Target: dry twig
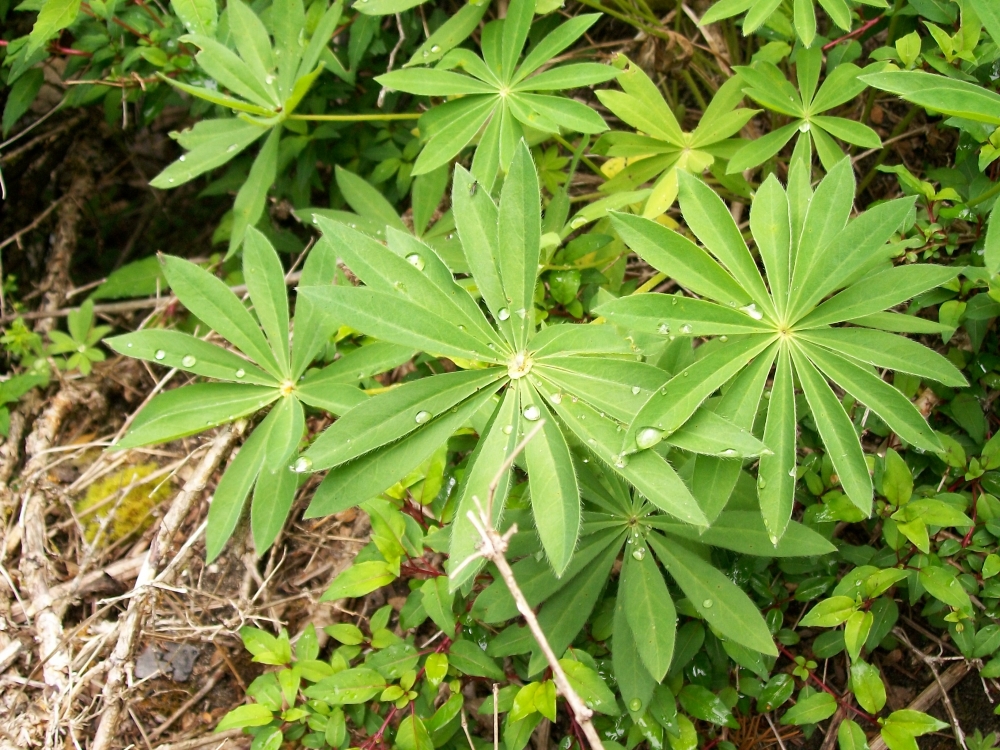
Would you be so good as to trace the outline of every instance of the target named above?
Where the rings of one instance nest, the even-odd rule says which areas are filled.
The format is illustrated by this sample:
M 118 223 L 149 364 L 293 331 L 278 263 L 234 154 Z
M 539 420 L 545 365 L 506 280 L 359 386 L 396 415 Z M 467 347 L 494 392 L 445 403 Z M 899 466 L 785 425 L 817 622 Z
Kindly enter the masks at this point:
M 604 750 L 602 742 L 590 719 L 593 714 L 570 684 L 538 621 L 536 616 L 520 588 L 505 555 L 510 539 L 517 531 L 517 525 L 512 525 L 502 536 L 492 525 L 492 509 L 495 492 L 503 475 L 527 444 L 545 425 L 544 418 L 528 433 L 500 468 L 490 485 L 486 508 L 482 507 L 478 497 L 472 496 L 479 514 L 469 511 L 467 516 L 481 537 L 479 549 L 455 568 L 451 575 L 455 576 L 476 559 L 486 559 L 496 566 L 505 584 L 512 594 L 519 612 L 524 618 L 547 660 L 557 687 L 571 708 L 576 721 L 583 730 L 593 750 Z

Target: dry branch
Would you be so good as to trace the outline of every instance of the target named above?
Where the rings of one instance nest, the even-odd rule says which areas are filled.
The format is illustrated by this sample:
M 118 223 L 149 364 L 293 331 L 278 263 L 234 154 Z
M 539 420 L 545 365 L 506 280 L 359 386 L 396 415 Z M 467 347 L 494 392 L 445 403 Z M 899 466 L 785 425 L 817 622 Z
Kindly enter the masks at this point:
M 125 614 L 120 622 L 118 639 L 108 662 L 108 672 L 102 692 L 103 710 L 91 750 L 108 750 L 117 731 L 125 701 L 126 669 L 132 658 L 147 610 L 153 605 L 156 589 L 153 585 L 162 562 L 178 529 L 213 474 L 246 426 L 245 420 L 241 420 L 223 430 L 216 438 L 194 473 L 174 500 L 162 521 L 139 573 Z

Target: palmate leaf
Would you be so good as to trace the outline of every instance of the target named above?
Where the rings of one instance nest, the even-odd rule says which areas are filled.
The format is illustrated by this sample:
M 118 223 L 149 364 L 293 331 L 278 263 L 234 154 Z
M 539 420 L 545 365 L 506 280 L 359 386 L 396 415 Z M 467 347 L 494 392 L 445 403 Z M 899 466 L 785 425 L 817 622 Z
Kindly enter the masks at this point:
M 427 141 L 413 168 L 413 175 L 425 174 L 447 163 L 463 150 L 485 125 L 473 164 L 473 174 L 490 191 L 499 170 L 507 172 L 526 127 L 557 133 L 563 128 L 591 134 L 608 129 L 600 115 L 579 102 L 538 92 L 587 86 L 608 81 L 619 73 L 613 67 L 595 64 L 574 64 L 535 72 L 584 34 L 600 15 L 582 15 L 553 30 L 517 65 L 530 30 L 535 7 L 533 0 L 512 0 L 504 19 L 487 23 L 482 34 L 482 58 L 467 50 L 451 50 L 436 69 L 401 69 L 381 75 L 376 80 L 387 88 L 423 96 L 440 97 L 464 95 L 460 98 L 432 108 L 421 117 L 420 132 Z M 463 74 L 445 68 L 462 68 Z
M 925 264 L 897 266 L 871 273 L 889 258 L 884 244 L 903 220 L 909 201 L 892 201 L 848 222 L 855 191 L 853 170 L 847 161 L 837 164 L 813 193 L 803 172 L 808 149 L 797 149 L 790 172 L 792 187 L 787 195 L 773 177 L 761 187 L 762 212 L 753 207 L 750 227 L 768 274 L 766 289 L 729 212 L 692 179 L 681 193 L 681 207 L 691 229 L 720 263 L 689 241 L 645 219 L 620 217 L 617 227 L 628 245 L 658 268 L 711 301 L 662 296 L 659 303 L 645 299 L 659 294 L 617 300 L 595 308 L 598 315 L 643 332 L 658 331 L 674 336 L 719 335 L 701 357 L 671 379 L 642 406 L 624 436 L 622 451 L 643 453 L 678 429 L 710 395 L 749 364 L 778 358 L 762 436 L 771 453 L 761 455 L 757 484 L 762 516 L 772 542 L 777 545 L 788 524 L 794 500 L 796 423 L 795 384 L 800 384 L 840 482 L 851 501 L 867 514 L 871 510 L 872 484 L 856 430 L 828 379 L 880 416 L 901 438 L 927 451 L 939 451 L 938 438 L 914 405 L 861 362 L 961 385 L 963 376 L 939 354 L 893 334 L 852 327 L 830 327 L 846 321 L 886 326 L 884 310 L 953 279 L 960 269 Z M 746 317 L 745 329 L 760 327 L 761 333 L 733 335 L 741 316 Z M 698 479 L 714 489 L 717 472 Z M 689 315 L 668 316 L 670 307 Z M 751 302 L 734 310 L 747 297 Z
M 580 531 L 579 489 L 569 448 L 582 443 L 658 505 L 682 520 L 704 526 L 707 518 L 667 460 L 651 452 L 631 461 L 618 450 L 623 426 L 647 396 L 664 383 L 664 373 L 653 366 L 620 358 L 633 350 L 612 327 L 561 326 L 536 333 L 533 298 L 539 264 L 540 204 L 537 179 L 529 151 L 521 141 L 497 204 L 469 173 L 457 167 L 453 197 L 459 234 L 473 279 L 492 321 L 455 280 L 434 250 L 408 235 L 388 230 L 387 247 L 340 224 L 320 221 L 329 236 L 319 244 L 343 259 L 365 286 L 306 287 L 299 294 L 334 319 L 395 345 L 451 358 L 463 371 L 428 377 L 389 390 L 352 410 L 321 435 L 302 457 L 312 469 L 331 468 L 308 509 L 310 517 L 335 512 L 377 495 L 423 461 L 474 413 L 481 438 L 458 488 L 459 504 L 452 539 L 452 567 L 464 561 L 475 549 L 477 536 L 465 517 L 477 500 L 485 505 L 493 477 L 521 437 L 543 418 L 546 424 L 527 446 L 524 457 L 535 525 L 549 564 L 557 575 L 568 569 Z M 687 449 L 727 455 L 755 455 L 765 450 L 760 442 L 719 415 L 705 414 L 676 438 Z M 502 517 L 509 478 L 502 477 L 494 499 L 494 522 Z M 500 65 L 500 39 L 493 39 L 489 65 Z M 473 565 L 450 584 L 455 588 L 476 572 Z
M 816 3 L 823 9 L 834 24 L 846 33 L 851 30 L 851 16 L 850 7 L 845 0 L 796 0 L 792 6 L 793 16 L 793 24 L 796 34 L 806 48 L 811 48 L 817 34 Z M 738 15 L 746 14 L 742 24 L 743 34 L 748 35 L 756 31 L 776 14 L 784 14 L 780 0 L 719 0 L 705 14 L 699 23 L 705 25 Z M 885 0 L 858 0 L 866 5 L 882 8 L 889 8 Z
M 302 374 L 339 325 L 327 316 L 320 317 L 304 298 L 300 298 L 296 316 L 296 347 L 289 351 L 289 315 L 284 273 L 278 254 L 262 234 L 251 228 L 242 265 L 256 319 L 223 281 L 188 261 L 167 256 L 162 259 L 165 274 L 172 290 L 190 311 L 261 366 L 227 349 L 174 330 L 144 330 L 110 339 L 107 344 L 120 353 L 228 383 L 199 383 L 158 394 L 140 413 L 116 449 L 123 449 L 173 440 L 273 408 L 249 436 L 221 480 L 209 516 L 206 552 L 210 560 L 219 554 L 242 516 L 251 488 L 255 497 L 251 509 L 251 527 L 258 552 L 269 548 L 284 523 L 305 465 L 292 460 L 304 430 L 303 403 L 320 407 L 340 416 L 367 398 L 355 383 L 410 359 L 414 350 L 383 344 L 362 347 L 327 367 L 302 378 Z M 303 268 L 302 284 L 320 288 L 331 283 L 337 273 L 336 255 L 329 246 L 314 247 Z
M 759 165 L 776 154 L 796 135 L 814 143 L 824 168 L 830 171 L 845 155 L 834 142 L 833 138 L 865 148 L 879 148 L 881 142 L 876 132 L 867 126 L 847 119 L 822 114 L 858 96 L 866 86 L 860 75 L 866 72 L 851 63 L 843 63 L 828 74 L 822 85 L 818 85 L 824 51 L 818 46 L 809 48 L 811 41 L 803 40 L 807 48 L 799 50 L 796 59 L 798 90 L 789 83 L 779 68 L 769 62 L 760 61 L 751 66 L 741 66 L 736 69 L 746 84 L 744 91 L 750 98 L 767 108 L 791 118 L 792 122 L 749 142 L 732 156 L 727 167 L 728 174 L 736 174 Z M 798 4 L 811 8 L 811 0 Z M 806 25 L 816 30 L 813 20 Z M 880 5 L 883 0 L 870 0 Z

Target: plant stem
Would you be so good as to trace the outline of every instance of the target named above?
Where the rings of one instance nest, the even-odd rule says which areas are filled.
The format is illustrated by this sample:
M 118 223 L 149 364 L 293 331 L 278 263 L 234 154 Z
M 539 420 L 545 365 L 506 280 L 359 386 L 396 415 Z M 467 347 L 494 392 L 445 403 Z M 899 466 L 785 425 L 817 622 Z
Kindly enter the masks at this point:
M 287 119 L 294 120 L 317 121 L 352 122 L 384 121 L 407 120 L 418 119 L 422 113 L 407 113 L 385 114 L 374 113 L 370 114 L 348 115 L 322 115 L 290 114 Z

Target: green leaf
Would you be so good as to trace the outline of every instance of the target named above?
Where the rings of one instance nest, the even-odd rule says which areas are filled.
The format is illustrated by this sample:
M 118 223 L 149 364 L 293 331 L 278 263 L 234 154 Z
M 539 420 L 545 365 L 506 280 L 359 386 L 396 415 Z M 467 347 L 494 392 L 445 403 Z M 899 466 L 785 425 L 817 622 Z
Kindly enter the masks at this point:
M 539 434 L 527 444 L 525 451 L 535 526 L 549 562 L 558 576 L 564 572 L 575 549 L 579 533 L 581 512 L 578 487 L 572 460 L 564 437 L 553 419 L 548 416 Z M 530 423 L 529 415 L 548 415 L 547 409 L 527 383 L 519 388 L 523 419 Z M 520 431 L 525 434 L 532 428 L 532 424 L 521 424 Z
M 527 146 L 522 140 L 518 145 L 508 174 L 503 184 L 498 211 L 498 242 L 505 250 L 498 256 L 499 268 L 511 320 L 514 327 L 514 346 L 519 351 L 525 346 L 535 327 L 533 298 L 538 268 L 541 230 L 540 219 L 540 197 L 536 169 Z
M 952 569 L 951 573 L 943 567 L 932 565 L 928 565 L 919 571 L 919 581 L 930 595 L 955 609 L 971 615 L 973 611 L 971 601 L 968 594 L 958 580 Z
M 433 750 L 434 745 L 423 721 L 415 715 L 409 715 L 401 721 L 395 735 L 396 744 L 400 750 Z
M 79 0 L 45 0 L 29 35 L 24 54 L 25 59 L 29 58 L 57 33 L 74 22 L 79 12 L 81 4 Z
M 815 421 L 841 484 L 852 503 L 867 515 L 871 513 L 873 489 L 863 451 L 853 424 L 833 391 L 814 366 L 798 348 L 793 348 L 791 352 L 796 371 Z
M 182 133 L 179 138 L 181 144 L 190 150 L 179 159 L 169 165 L 149 183 L 160 190 L 177 187 L 206 172 L 227 163 L 267 132 L 266 128 L 255 123 L 233 118 L 231 119 L 203 120 L 198 122 L 186 139 Z M 267 114 L 263 109 L 259 114 Z
M 797 339 L 822 346 L 846 356 L 882 368 L 890 369 L 937 381 L 952 387 L 964 387 L 968 384 L 961 372 L 947 359 L 931 349 L 907 338 L 879 331 L 840 327 L 842 328 L 809 330 L 796 334 Z
M 253 163 L 247 178 L 237 193 L 233 208 L 233 220 L 227 257 L 232 256 L 240 246 L 248 227 L 255 225 L 263 215 L 268 192 L 276 179 L 279 150 L 279 145 L 281 138 L 281 125 L 273 128 Z
M 463 6 L 432 33 L 416 51 L 404 67 L 408 68 L 417 65 L 429 65 L 437 61 L 469 36 L 478 25 L 489 6 L 488 2 L 478 4 L 468 3 Z
M 682 336 L 711 336 L 765 333 L 770 330 L 768 326 L 744 313 L 724 305 L 674 294 L 647 294 L 643 293 L 619 298 L 596 307 L 593 312 L 626 329 L 651 334 Z
M 397 577 L 390 568 L 389 564 L 381 560 L 373 560 L 353 564 L 337 576 L 321 597 L 321 601 L 333 601 L 339 599 L 361 597 L 393 581 Z
M 515 85 L 543 65 L 558 55 L 586 32 L 600 17 L 600 13 L 576 15 L 548 33 L 534 44 L 520 65 L 511 81 Z
M 27 71 L 13 83 L 9 90 L 2 118 L 2 132 L 5 137 L 23 114 L 27 112 L 44 82 L 44 74 L 41 68 L 34 68 Z
M 698 528 L 655 517 L 649 520 L 652 525 L 670 535 L 709 545 L 732 550 L 745 554 L 766 557 L 807 557 L 830 554 L 836 548 L 823 537 L 808 527 L 791 520 L 776 546 L 771 542 L 769 533 L 764 525 L 761 514 L 755 511 L 724 511 L 709 528 L 700 533 Z
M 597 712 L 613 716 L 619 716 L 620 712 L 612 692 L 598 673 L 581 662 L 574 659 L 566 658 L 559 661 L 569 683 L 588 707 Z
M 206 377 L 236 382 L 278 387 L 278 381 L 242 357 L 220 347 L 179 331 L 156 329 L 147 329 L 107 339 L 103 342 L 118 353 L 156 363 L 166 367 L 179 369 Z
M 758 609 L 749 597 L 716 568 L 688 549 L 685 543 L 668 544 L 665 538 L 655 532 L 647 537 L 658 557 L 681 588 L 699 614 L 723 635 L 747 647 L 765 654 L 778 655 L 771 634 Z
M 837 711 L 837 700 L 827 692 L 820 692 L 801 699 L 782 716 L 780 723 L 784 725 L 796 725 L 815 724 L 832 716 Z
M 449 589 L 449 582 L 447 576 L 439 576 L 425 581 L 421 588 L 423 606 L 425 610 L 436 625 L 447 634 L 454 634 L 456 622 L 452 609 L 454 595 Z
M 984 263 L 992 276 L 1000 272 L 1000 212 L 995 205 L 990 214 L 989 223 L 986 231 L 986 235 L 984 247 Z M 1000 19 L 998 19 L 998 25 L 1000 25 Z
M 449 663 L 461 673 L 469 676 L 486 678 L 496 680 L 504 680 L 505 676 L 494 660 L 487 656 L 481 647 L 473 641 L 459 639 L 452 643 L 449 650 Z
M 806 48 L 811 47 L 816 35 L 816 22 L 815 9 L 813 4 L 813 0 L 794 0 L 793 6 L 794 10 L 794 23 L 796 34 Z
M 251 226 L 247 231 L 243 259 L 244 275 L 250 297 L 254 304 L 254 310 L 269 341 L 272 350 L 287 377 L 289 364 L 289 318 L 287 294 L 283 269 L 277 254 L 266 237 Z
M 763 519 L 769 533 L 772 544 L 782 538 L 790 519 L 794 501 L 796 453 L 797 420 L 791 360 L 788 346 L 782 345 L 778 349 L 776 370 L 768 403 L 764 434 L 764 442 L 774 454 L 762 456 L 758 472 L 758 495 Z
M 382 691 L 386 685 L 384 678 L 375 670 L 363 667 L 355 667 L 337 673 L 321 680 L 303 691 L 307 697 L 316 699 L 332 705 L 358 704 L 366 702 Z
M 652 392 L 663 386 L 669 377 L 664 371 L 646 363 L 629 360 L 618 360 L 602 357 L 549 357 L 537 361 L 532 369 L 532 377 L 542 377 L 567 396 L 580 398 L 612 418 L 624 422 L 631 421 Z
M 502 370 L 496 368 L 491 370 L 471 370 L 454 372 L 408 382 L 368 400 L 346 414 L 320 435 L 305 454 L 310 459 L 315 470 L 337 466 L 399 439 L 420 428 L 434 417 L 447 413 L 452 407 L 494 384 L 502 376 Z
M 739 726 L 729 709 L 719 697 L 703 686 L 695 684 L 687 684 L 681 690 L 677 697 L 684 711 L 693 717 L 721 726 L 725 726 L 735 729 Z
M 729 210 L 716 192 L 698 178 L 682 170 L 678 175 L 679 201 L 686 222 L 703 244 L 728 270 L 731 275 L 762 309 L 765 314 L 775 316 L 773 305 L 757 266 Z
M 814 115 L 811 119 L 812 126 L 820 128 L 835 137 L 845 142 L 867 148 L 880 148 L 882 143 L 877 133 L 866 125 L 845 118 Z
M 687 522 L 700 526 L 707 526 L 707 521 L 703 512 L 686 486 L 666 460 L 654 451 L 643 451 L 631 456 L 622 456 L 620 449 L 621 434 L 618 423 L 600 416 L 599 412 L 581 400 L 575 402 L 561 397 L 552 400 L 557 391 L 536 383 L 565 426 L 600 459 L 628 481 L 652 503 L 665 512 Z
M 627 600 L 630 604 L 626 613 L 627 620 L 632 630 L 634 642 L 644 665 L 657 682 L 661 682 L 669 669 L 674 650 L 674 642 L 676 630 L 676 612 L 665 582 L 652 556 L 646 553 L 644 540 L 637 536 L 629 540 L 633 543 L 625 548 L 632 554 L 626 554 L 622 571 L 620 585 L 625 587 Z
M 216 559 L 233 533 L 242 515 L 246 499 L 260 472 L 265 457 L 270 429 L 278 411 L 274 410 L 257 426 L 238 451 L 220 480 L 209 508 L 206 531 L 206 560 L 210 562 Z
M 240 705 L 226 714 L 215 728 L 215 733 L 234 729 L 263 726 L 270 723 L 274 718 L 271 710 L 265 706 L 260 704 Z
M 437 112 L 437 116 L 447 120 L 448 126 L 437 131 L 431 136 L 414 165 L 412 175 L 424 174 L 449 163 L 476 135 L 498 107 L 497 97 L 484 95 L 468 95 L 459 99 L 450 101 L 428 112 Z M 455 213 L 457 219 L 461 212 L 457 209 Z
M 882 480 L 882 491 L 886 498 L 892 505 L 899 507 L 907 503 L 912 495 L 913 487 L 913 477 L 909 468 L 896 451 L 890 448 L 886 450 L 885 459 L 885 468 Z
M 886 691 L 878 669 L 870 664 L 863 662 L 855 662 L 850 669 L 850 687 L 862 708 L 870 713 L 878 714 L 884 706 L 886 701 Z
M 686 238 L 654 221 L 633 215 L 611 213 L 613 227 L 629 247 L 641 257 L 656 268 L 674 278 L 680 286 L 723 304 L 744 306 L 751 301 L 750 295 L 713 259 L 703 250 Z
M 627 611 L 631 604 L 628 600 L 626 591 L 621 587 L 616 598 L 613 619 L 613 637 L 612 664 L 615 677 L 621 697 L 631 716 L 639 718 L 643 715 L 656 687 L 656 681 L 648 672 L 642 662 L 628 618 Z
M 259 80 L 264 80 L 264 86 L 273 89 L 268 77 L 275 65 L 268 33 L 259 17 L 240 0 L 232 0 L 227 4 L 228 18 L 231 36 L 243 61 L 247 63 Z
M 406 227 L 400 219 L 393 207 L 378 190 L 361 177 L 352 172 L 337 165 L 335 169 L 335 177 L 337 185 L 344 199 L 353 210 L 361 216 L 375 220 L 382 226 L 391 226 L 402 231 L 406 231 Z
M 258 411 L 277 399 L 280 395 L 277 389 L 260 386 L 228 384 L 196 384 L 159 394 L 139 413 L 128 432 L 114 447 L 119 450 L 165 442 L 201 432 Z
M 170 5 L 185 28 L 189 33 L 195 33 L 211 37 L 215 35 L 218 19 L 218 13 L 217 6 L 214 0 L 171 0 Z
M 259 555 L 263 555 L 280 533 L 293 502 L 298 485 L 298 474 L 287 465 L 293 452 L 284 453 L 284 460 L 273 459 L 278 465 L 269 466 L 272 456 L 267 457 L 265 465 L 261 467 L 254 490 L 253 501 L 251 507 L 251 528 L 255 549 Z M 294 409 L 298 412 L 299 437 L 301 436 L 302 416 L 302 407 L 296 400 L 286 397 L 286 403 L 290 402 L 289 411 L 295 416 Z M 279 431 L 282 425 L 281 420 L 273 426 L 269 439 L 273 439 L 275 432 Z
M 274 92 L 269 90 L 249 65 L 242 60 L 226 46 L 209 37 L 198 34 L 188 34 L 180 37 L 179 41 L 194 44 L 202 50 L 195 56 L 199 65 L 217 82 L 234 93 L 271 111 L 280 104 Z
M 360 331 L 384 341 L 421 350 L 438 356 L 500 363 L 499 355 L 478 339 L 451 322 L 410 301 L 389 293 L 374 290 L 368 287 L 331 287 L 302 287 L 299 294 L 309 299 L 332 318 Z
M 527 39 L 535 9 L 535 0 L 511 0 L 502 28 L 501 49 L 501 74 L 505 82 L 511 81 L 514 74 L 515 66 Z
M 172 290 L 188 310 L 233 344 L 276 378 L 282 379 L 282 371 L 256 322 L 243 304 L 221 280 L 191 262 L 171 256 L 163 256 L 164 271 Z
M 1000 96 L 980 85 L 919 71 L 892 71 L 861 76 L 861 81 L 876 88 L 892 92 L 910 102 L 939 113 L 1000 126 Z
M 479 440 L 467 464 L 459 489 L 457 510 L 452 524 L 448 566 L 453 569 L 475 553 L 482 538 L 467 516 L 470 511 L 478 518 L 479 511 L 473 498 L 478 498 L 483 511 L 497 473 L 511 454 L 520 438 L 519 388 L 507 387 L 499 406 L 482 432 Z M 495 529 L 502 517 L 511 477 L 511 470 L 507 469 L 494 488 L 492 521 Z M 476 574 L 482 563 L 468 565 L 456 575 L 451 576 L 451 589 L 456 589 Z
M 753 335 L 739 338 L 717 347 L 703 357 L 679 372 L 646 402 L 628 428 L 623 443 L 624 451 L 634 451 L 638 449 L 637 436 L 640 431 L 657 430 L 665 437 L 680 428 L 707 398 L 772 343 L 774 337 L 770 335 Z
M 801 349 L 828 377 L 878 414 L 902 439 L 926 451 L 939 452 L 943 449 L 935 433 L 915 406 L 898 390 L 867 370 L 832 352 L 809 344 L 802 344 Z
M 457 408 L 429 421 L 419 430 L 394 443 L 387 445 L 331 470 L 318 488 L 305 514 L 305 518 L 313 518 L 338 512 L 358 504 L 382 492 L 429 458 L 441 445 L 491 398 L 499 384 L 484 389 L 461 404 Z
M 857 723 L 850 719 L 844 719 L 841 723 L 838 729 L 838 744 L 839 750 L 869 750 L 865 733 Z
M 798 132 L 800 122 L 796 121 L 777 129 L 761 137 L 749 141 L 730 158 L 726 170 L 727 175 L 737 174 L 760 165 L 778 153 Z
M 834 596 L 820 602 L 809 611 L 802 619 L 800 625 L 807 627 L 815 626 L 822 627 L 834 627 L 843 623 L 856 611 L 857 604 L 852 597 L 844 596 Z
M 771 293 L 779 315 L 784 313 L 788 297 L 791 277 L 791 228 L 787 195 L 775 176 L 771 173 L 758 189 L 750 210 L 750 227 L 766 270 Z

